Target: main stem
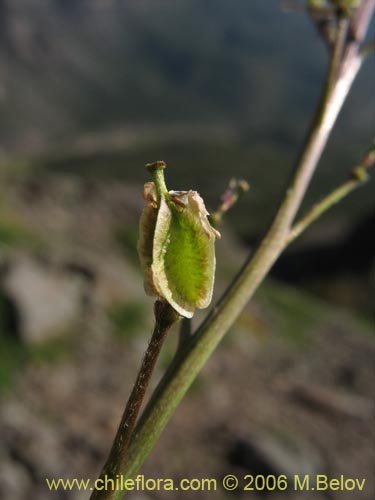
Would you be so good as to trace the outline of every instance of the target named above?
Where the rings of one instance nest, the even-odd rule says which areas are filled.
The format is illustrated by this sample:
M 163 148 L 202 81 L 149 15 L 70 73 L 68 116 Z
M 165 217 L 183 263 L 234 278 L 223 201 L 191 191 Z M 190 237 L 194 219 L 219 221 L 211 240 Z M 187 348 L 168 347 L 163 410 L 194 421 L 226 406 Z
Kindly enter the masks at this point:
M 184 347 L 177 360 L 163 378 L 133 433 L 129 447 L 125 466 L 121 471 L 126 479 L 134 476 L 154 445 L 168 421 L 193 381 L 220 341 L 238 317 L 284 248 L 290 232 L 292 224 L 339 112 L 362 62 L 358 49 L 359 41 L 354 40 L 346 45 L 347 20 L 341 20 L 339 26 L 326 80 L 316 115 L 297 163 L 291 183 L 271 225 L 253 257 L 249 258 L 219 302 L 195 334 Z M 120 500 L 126 492 L 118 491 L 113 498 Z M 373 1 L 365 0 L 366 5 L 373 5 Z
M 116 480 L 120 475 L 125 465 L 127 452 L 131 436 L 152 374 L 164 340 L 171 326 L 180 318 L 166 301 L 155 301 L 155 327 L 152 336 L 145 353 L 142 362 L 137 378 L 123 414 L 121 421 L 108 458 L 106 463 L 97 482 L 99 489 L 95 489 L 91 495 L 90 500 L 110 500 L 114 498 L 115 493 L 115 489 L 109 489 L 108 485 L 115 484 Z M 108 479 L 113 480 L 112 484 Z

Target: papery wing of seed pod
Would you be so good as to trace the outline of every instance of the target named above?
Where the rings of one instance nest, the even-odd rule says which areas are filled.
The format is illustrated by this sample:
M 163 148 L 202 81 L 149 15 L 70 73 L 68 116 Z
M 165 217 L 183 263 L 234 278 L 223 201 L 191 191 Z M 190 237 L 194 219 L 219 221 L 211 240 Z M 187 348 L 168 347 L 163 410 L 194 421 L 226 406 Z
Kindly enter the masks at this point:
M 143 196 L 147 203 L 147 205 L 143 208 L 140 219 L 139 230 L 139 237 L 137 249 L 142 271 L 144 274 L 144 288 L 146 293 L 151 296 L 158 295 L 158 293 L 153 283 L 152 271 L 151 271 L 153 248 L 153 243 L 154 235 L 158 212 L 156 200 L 155 186 L 153 182 L 147 182 L 144 186 Z
M 169 192 L 172 202 L 167 202 L 163 196 L 161 200 L 154 234 L 152 267 L 153 281 L 159 295 L 163 297 L 182 315 L 186 317 L 192 317 L 196 308 L 204 308 L 208 306 L 211 300 L 214 280 L 215 264 L 215 251 L 214 246 L 216 233 L 211 227 L 207 218 L 207 213 L 203 201 L 196 192 L 191 191 L 187 192 Z

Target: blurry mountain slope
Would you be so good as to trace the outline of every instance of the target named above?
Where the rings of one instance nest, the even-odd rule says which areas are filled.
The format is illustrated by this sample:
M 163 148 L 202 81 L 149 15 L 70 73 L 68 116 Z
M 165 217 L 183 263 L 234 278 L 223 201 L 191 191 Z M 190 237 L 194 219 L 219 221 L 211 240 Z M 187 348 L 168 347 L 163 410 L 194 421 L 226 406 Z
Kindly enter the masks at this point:
M 51 145 L 65 143 L 84 132 L 113 129 L 126 126 L 135 128 L 140 125 L 179 122 L 198 123 L 232 122 L 254 140 L 259 141 L 263 136 L 289 144 L 304 133 L 306 116 L 311 110 L 317 95 L 325 57 L 324 50 L 306 14 L 281 12 L 279 1 L 207 0 L 156 1 L 152 0 L 0 0 L 0 146 L 5 152 L 20 151 L 40 151 Z M 363 106 L 363 102 L 369 101 L 371 76 L 375 76 L 375 68 L 373 64 L 359 83 L 361 89 L 353 99 L 349 120 L 355 137 L 362 137 L 375 106 Z

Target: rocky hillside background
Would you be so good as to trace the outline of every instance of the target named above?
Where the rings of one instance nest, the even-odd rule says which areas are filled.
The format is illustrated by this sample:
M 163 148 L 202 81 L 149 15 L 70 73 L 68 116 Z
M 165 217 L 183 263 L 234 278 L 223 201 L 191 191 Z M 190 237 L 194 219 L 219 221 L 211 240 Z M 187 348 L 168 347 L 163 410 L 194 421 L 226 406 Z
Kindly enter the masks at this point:
M 249 217 L 244 218 L 239 210 L 235 219 L 236 228 L 246 238 L 254 238 L 269 220 L 274 206 L 268 201 L 278 197 L 293 164 L 316 102 L 328 56 L 304 10 L 287 11 L 278 0 L 195 1 L 113 0 L 104 1 L 0 0 L 0 159 L 16 169 L 18 164 L 32 163 L 35 168 L 95 178 L 120 178 L 129 182 L 143 183 L 142 164 L 157 159 L 163 159 L 172 167 L 168 175 L 177 189 L 195 186 L 213 205 L 228 181 L 228 165 L 251 183 L 253 193 L 244 202 Z M 337 128 L 312 187 L 310 201 L 344 178 L 368 147 L 375 110 L 372 87 L 375 76 L 375 62 L 370 58 L 363 69 L 339 120 Z M 354 224 L 363 213 L 371 210 L 372 191 L 367 187 L 335 210 L 332 226 L 349 220 Z
M 95 478 L 106 455 L 152 327 L 152 300 L 144 295 L 136 252 L 142 185 L 148 179 L 143 164 L 158 159 L 166 160 L 168 184 L 172 189 L 198 189 L 212 210 L 232 175 L 246 178 L 251 190 L 228 215 L 221 230 L 214 301 L 219 297 L 267 224 L 285 184 L 314 108 L 327 57 L 308 18 L 303 11 L 284 12 L 277 0 L 182 0 L 178 2 L 167 0 L 0 0 L 0 497 L 9 500 L 77 500 L 89 498 L 85 492 L 51 492 L 46 489 L 45 478 Z M 374 362 L 373 302 L 374 254 L 373 183 L 367 184 L 315 225 L 284 255 L 197 380 L 142 470 L 146 477 L 221 477 L 226 474 L 316 474 L 367 478 L 365 490 L 355 498 L 362 500 L 374 499 L 372 427 Z M 308 203 L 340 182 L 361 156 L 371 138 L 375 108 L 372 89 L 375 65 L 371 59 L 364 67 L 343 112 L 308 196 Z M 172 331 L 158 363 L 154 385 L 170 362 L 176 347 L 177 331 Z M 148 492 L 129 495 L 132 499 L 167 498 L 167 493 Z M 331 492 L 330 500 L 346 500 L 342 492 Z M 308 499 L 321 500 L 329 497 L 312 491 Z M 175 498 L 190 499 L 193 494 L 176 492 Z M 217 500 L 227 498 L 223 491 L 216 491 Z M 303 498 L 289 491 L 286 498 Z M 198 325 L 204 313 L 193 319 Z M 212 498 L 202 491 L 199 498 Z
M 39 176 L 25 172 L 16 176 L 11 172 L 3 176 L 0 216 L 0 392 L 1 408 L 0 495 L 8 500 L 45 499 L 84 499 L 89 496 L 84 491 L 50 492 L 46 487 L 45 478 L 95 478 L 105 457 L 152 326 L 152 300 L 144 295 L 135 250 L 138 217 L 141 207 L 140 186 L 113 182 L 78 181 L 75 177 Z M 372 363 L 375 347 L 371 323 L 360 316 L 288 285 L 269 280 L 247 308 L 194 385 L 142 471 L 148 477 L 220 477 L 229 473 L 311 474 L 323 473 L 367 478 L 366 489 L 356 498 L 371 500 L 373 490 L 372 467 L 374 451 L 370 440 L 374 392 Z M 218 268 L 215 298 L 221 293 L 248 250 L 230 230 L 231 218 L 229 214 L 218 249 Z M 177 331 L 172 331 L 156 371 L 155 382 L 171 360 L 176 346 Z M 129 495 L 133 499 L 166 498 L 169 493 L 146 492 Z M 342 492 L 336 492 L 330 498 L 343 500 Z M 192 494 L 180 493 L 175 498 L 192 498 Z M 326 496 L 316 493 L 312 498 L 322 500 Z M 217 491 L 217 498 L 226 498 L 224 492 Z M 212 498 L 203 491 L 199 498 Z M 290 492 L 288 498 L 302 498 Z

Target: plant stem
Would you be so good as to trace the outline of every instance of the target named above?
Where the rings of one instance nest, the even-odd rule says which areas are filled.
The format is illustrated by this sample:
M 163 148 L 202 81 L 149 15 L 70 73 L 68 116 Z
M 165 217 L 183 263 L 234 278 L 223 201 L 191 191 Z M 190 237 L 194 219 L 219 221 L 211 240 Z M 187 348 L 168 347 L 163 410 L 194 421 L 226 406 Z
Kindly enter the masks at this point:
M 165 183 L 164 174 L 164 170 L 166 166 L 165 161 L 155 161 L 157 162 L 150 163 L 145 166 L 150 173 L 153 179 L 155 187 L 157 198 L 157 202 L 160 206 L 160 201 L 163 196 L 168 198 L 168 191 Z
M 192 323 L 191 318 L 187 318 L 183 317 L 181 322 L 180 327 L 178 343 L 176 351 L 176 354 L 180 352 L 183 347 L 189 340 L 192 334 Z
M 125 409 L 106 464 L 104 466 L 99 479 L 103 481 L 98 483 L 100 487 L 105 485 L 108 479 L 116 480 L 119 476 L 125 465 L 127 451 L 132 433 L 153 371 L 164 340 L 170 328 L 180 318 L 172 307 L 165 301 L 159 300 L 155 302 L 155 327 L 146 351 L 134 386 L 129 398 Z M 116 492 L 112 489 L 104 488 L 100 490 L 95 489 L 89 500 L 109 500 L 113 499 Z
M 249 189 L 249 184 L 244 179 L 240 179 L 232 178 L 229 183 L 228 187 L 223 194 L 220 199 L 220 203 L 216 210 L 209 215 L 209 220 L 212 226 L 216 228 L 221 224 L 223 216 L 230 210 Z
M 291 229 L 285 244 L 285 248 L 293 241 L 308 227 L 323 214 L 332 207 L 353 191 L 358 188 L 363 184 L 368 181 L 368 176 L 366 171 L 373 163 L 375 159 L 375 145 L 373 145 L 363 160 L 361 164 L 356 167 L 352 172 L 350 178 L 339 186 L 312 207 Z
M 289 236 L 292 224 L 340 110 L 355 77 L 361 65 L 362 59 L 358 52 L 359 40 L 347 41 L 347 22 L 342 21 L 339 25 L 328 73 L 316 115 L 297 163 L 291 183 L 271 225 L 253 257 L 248 259 L 224 295 L 195 334 L 184 347 L 176 362 L 167 371 L 151 399 L 132 436 L 125 465 L 122 471 L 125 478 L 133 477 L 154 445 L 174 411 L 197 375 L 225 334 L 236 320 L 284 248 Z M 116 492 L 115 499 L 120 500 L 126 492 Z M 364 0 L 364 4 L 369 5 L 375 4 L 372 0 Z
M 291 184 L 268 232 L 266 239 L 278 240 L 285 239 L 295 216 L 299 208 L 310 181 L 332 130 L 333 126 L 340 111 L 354 79 L 360 67 L 361 59 L 356 52 L 351 56 L 350 65 L 346 65 L 344 70 L 344 61 L 340 58 L 344 51 L 348 29 L 348 19 L 344 18 L 339 21 L 336 40 L 332 50 L 330 64 L 318 107 L 305 143 L 299 158 Z

